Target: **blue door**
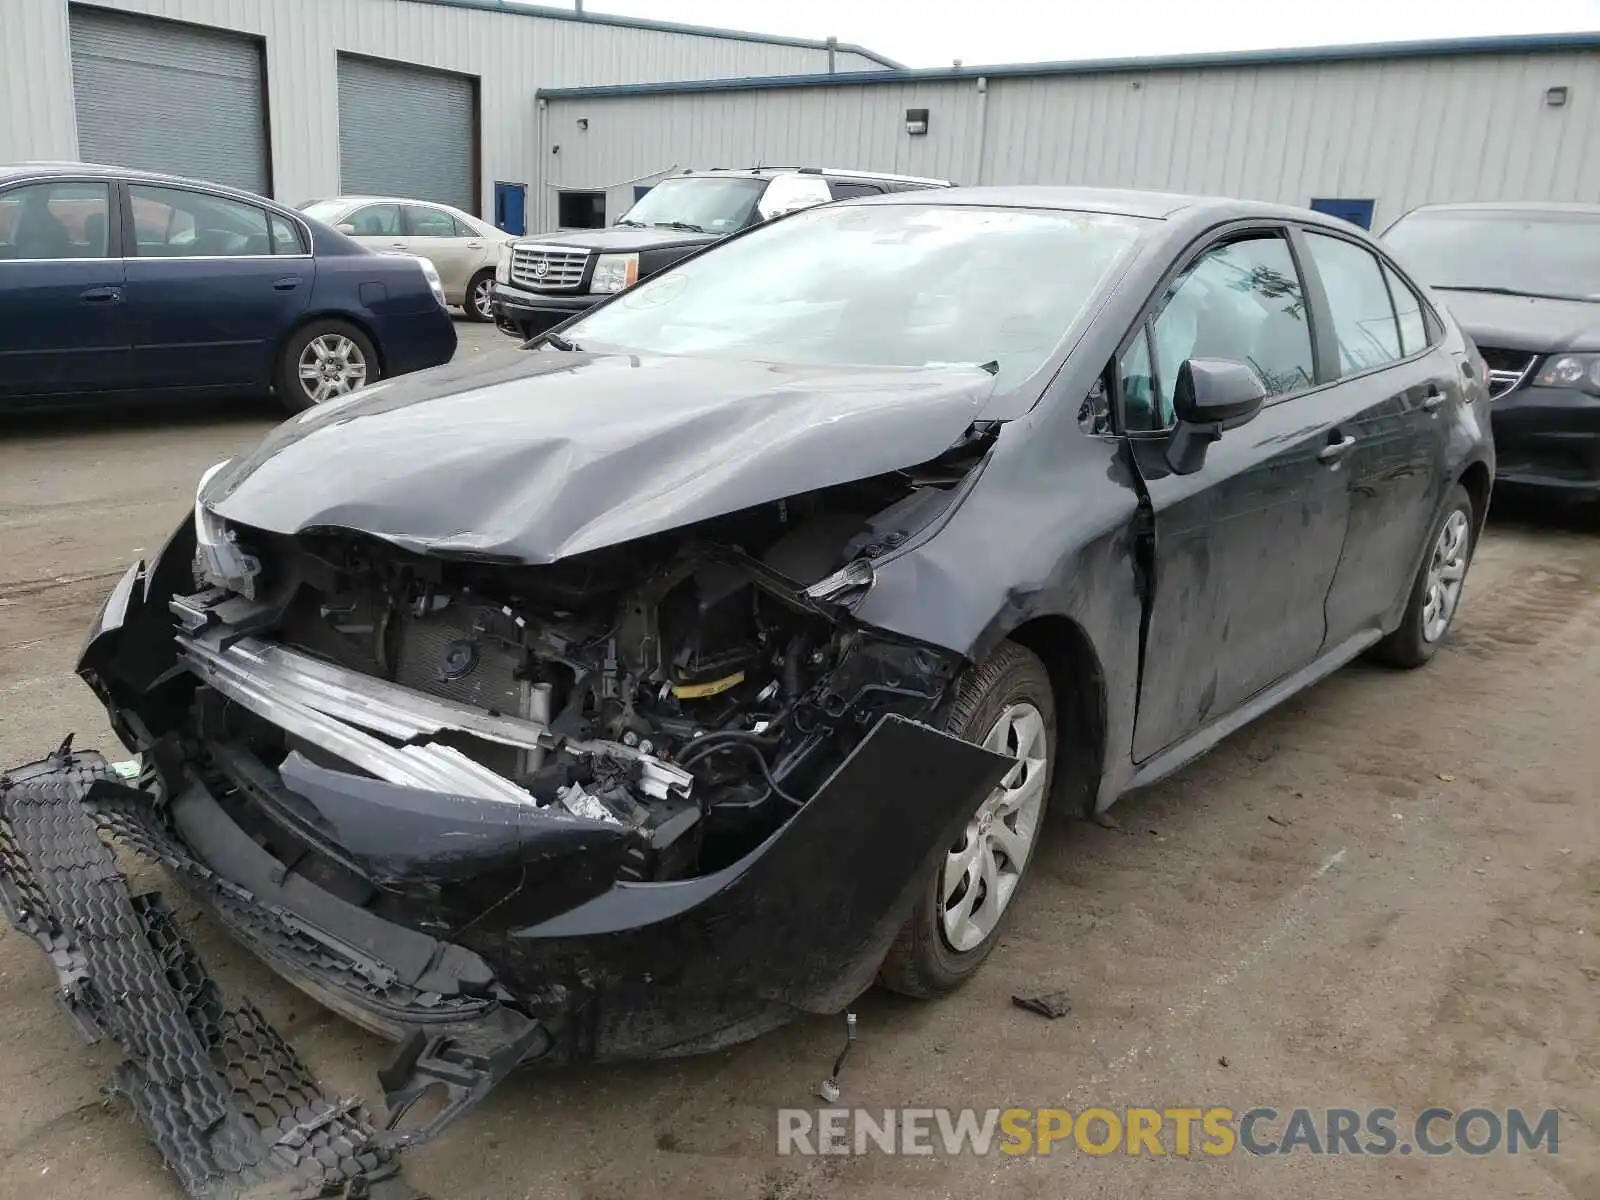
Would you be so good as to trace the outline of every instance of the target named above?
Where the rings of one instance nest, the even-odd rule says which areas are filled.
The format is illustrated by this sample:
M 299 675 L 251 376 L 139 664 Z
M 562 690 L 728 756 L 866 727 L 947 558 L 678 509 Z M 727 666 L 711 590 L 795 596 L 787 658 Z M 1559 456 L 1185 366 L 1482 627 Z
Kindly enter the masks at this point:
M 1312 198 L 1309 205 L 1312 210 L 1334 216 L 1366 229 L 1370 229 L 1374 213 L 1375 201 L 1369 198 Z
M 513 235 L 526 234 L 526 184 L 502 182 L 495 182 L 495 224 L 500 230 Z

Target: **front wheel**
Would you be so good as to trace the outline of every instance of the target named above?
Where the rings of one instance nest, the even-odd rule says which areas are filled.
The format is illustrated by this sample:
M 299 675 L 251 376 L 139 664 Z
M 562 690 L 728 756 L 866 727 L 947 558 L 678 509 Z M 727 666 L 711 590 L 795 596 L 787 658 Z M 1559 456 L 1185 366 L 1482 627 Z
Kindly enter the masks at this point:
M 467 287 L 463 309 L 468 320 L 479 322 L 489 322 L 493 320 L 493 287 L 495 275 L 493 270 L 485 269 L 473 276 Z
M 1403 668 L 1416 668 L 1430 661 L 1442 643 L 1457 614 L 1474 545 L 1475 513 L 1469 493 L 1459 483 L 1452 487 L 1443 510 L 1430 531 L 1427 554 L 1413 582 L 1405 614 L 1398 628 L 1375 646 L 1374 657 L 1390 665 Z
M 926 883 L 912 913 L 880 968 L 879 982 L 891 990 L 918 998 L 948 995 L 974 974 L 998 941 L 1005 918 L 1035 849 L 1045 814 L 1055 762 L 1056 738 L 1054 697 L 1046 668 L 1030 650 L 1006 641 L 990 659 L 964 676 L 944 726 L 946 731 L 1017 760 L 1015 766 L 975 810 Z
M 335 320 L 318 320 L 293 333 L 280 352 L 274 383 L 279 400 L 293 413 L 350 393 L 381 378 L 381 369 L 375 348 L 364 333 L 347 322 Z

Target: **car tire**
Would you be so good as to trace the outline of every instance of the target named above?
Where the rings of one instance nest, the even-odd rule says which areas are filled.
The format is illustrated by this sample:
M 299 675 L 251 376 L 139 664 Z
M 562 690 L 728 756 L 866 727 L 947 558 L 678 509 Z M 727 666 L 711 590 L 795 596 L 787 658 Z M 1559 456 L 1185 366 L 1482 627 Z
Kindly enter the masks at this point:
M 464 296 L 463 311 L 467 320 L 475 322 L 486 323 L 493 320 L 492 301 L 492 289 L 496 273 L 491 269 L 484 269 L 475 274 L 469 281 Z
M 375 382 L 382 377 L 381 363 L 374 346 L 366 334 L 350 323 L 334 319 L 324 319 L 311 322 L 295 331 L 282 346 L 274 374 L 274 389 L 281 403 L 292 413 L 301 412 L 321 402 Z M 345 362 L 353 363 L 359 359 L 363 373 L 358 383 L 349 375 L 345 380 L 354 385 L 318 398 L 311 387 L 302 380 L 302 365 L 316 362 L 317 354 L 311 347 L 318 342 L 332 354 L 343 354 Z
M 920 889 L 916 905 L 880 967 L 878 982 L 889 990 L 922 999 L 948 995 L 973 975 L 996 945 L 1014 904 L 1016 893 L 1037 850 L 1051 789 L 1056 747 L 1055 702 L 1048 673 L 1036 655 L 1018 644 L 1005 641 L 991 658 L 970 670 L 960 681 L 941 728 L 975 743 L 997 745 L 1001 739 L 1020 750 L 1042 749 L 1042 764 L 1028 754 L 1030 765 L 988 796 Z M 1009 864 L 1002 843 L 1025 846 L 1020 864 Z M 1026 790 L 1031 800 L 1007 813 L 1004 800 Z M 1027 733 L 1005 740 L 996 736 L 1009 719 L 1013 734 L 1026 725 Z M 1037 745 L 1021 746 L 1022 737 L 1033 738 L 1032 721 L 1038 721 Z M 1004 896 L 997 910 L 984 911 L 991 894 Z M 964 858 L 977 844 L 976 859 L 963 871 Z M 962 904 L 974 896 L 965 923 L 961 919 Z M 988 842 L 991 871 L 984 870 L 984 842 Z M 1002 824 L 1011 836 L 1003 838 L 994 831 Z M 987 881 L 1001 881 L 994 894 Z M 962 877 L 952 893 L 949 880 Z
M 1404 669 L 1418 668 L 1431 660 L 1446 637 L 1459 610 L 1465 579 L 1474 549 L 1478 522 L 1471 498 L 1464 487 L 1456 483 L 1449 492 L 1443 509 L 1429 531 L 1426 555 L 1412 583 L 1406 609 L 1399 626 L 1375 646 L 1372 657 L 1388 665 Z M 1448 605 L 1442 615 L 1437 606 Z

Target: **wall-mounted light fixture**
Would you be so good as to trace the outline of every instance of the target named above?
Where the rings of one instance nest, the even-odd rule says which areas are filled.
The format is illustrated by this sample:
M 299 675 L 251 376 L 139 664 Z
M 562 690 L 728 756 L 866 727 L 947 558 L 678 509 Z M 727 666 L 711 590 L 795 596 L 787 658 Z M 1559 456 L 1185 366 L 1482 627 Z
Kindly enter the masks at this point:
M 581 131 L 586 131 L 589 126 L 588 118 L 578 118 L 576 121 L 576 127 Z
M 1554 86 L 1547 89 L 1544 97 L 1546 106 L 1554 108 L 1564 107 L 1568 100 L 1568 86 Z
M 929 125 L 929 109 L 923 108 L 921 109 L 907 109 L 905 115 L 905 128 L 908 135 L 918 136 L 927 134 Z

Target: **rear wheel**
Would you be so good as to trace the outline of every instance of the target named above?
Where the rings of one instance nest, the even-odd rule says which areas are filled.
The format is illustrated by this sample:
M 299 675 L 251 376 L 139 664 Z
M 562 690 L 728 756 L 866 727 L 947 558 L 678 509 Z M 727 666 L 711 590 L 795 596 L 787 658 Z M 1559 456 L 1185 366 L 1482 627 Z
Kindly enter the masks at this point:
M 1470 496 L 1459 483 L 1452 488 L 1429 536 L 1429 550 L 1414 580 L 1404 616 L 1399 627 L 1376 646 L 1373 655 L 1381 661 L 1402 668 L 1415 668 L 1429 661 L 1441 645 L 1457 614 L 1474 545 L 1475 514 Z
M 293 413 L 349 393 L 378 380 L 382 374 L 375 348 L 365 334 L 349 323 L 331 319 L 312 322 L 294 333 L 280 351 L 274 383 L 279 400 Z
M 880 969 L 879 982 L 891 990 L 920 998 L 952 993 L 976 971 L 995 946 L 1014 897 L 1033 856 L 1045 814 L 1055 760 L 1056 738 L 1054 699 L 1047 670 L 1031 651 L 1008 641 L 987 662 L 967 673 L 944 724 L 946 731 L 1016 759 L 1016 765 L 978 807 L 927 880 L 915 907 Z
M 478 322 L 488 322 L 493 320 L 493 287 L 495 276 L 493 270 L 485 269 L 473 276 L 467 287 L 463 307 L 467 319 Z

